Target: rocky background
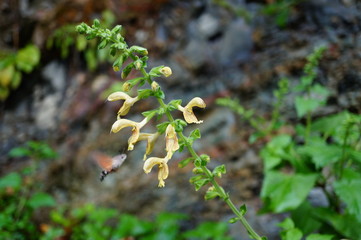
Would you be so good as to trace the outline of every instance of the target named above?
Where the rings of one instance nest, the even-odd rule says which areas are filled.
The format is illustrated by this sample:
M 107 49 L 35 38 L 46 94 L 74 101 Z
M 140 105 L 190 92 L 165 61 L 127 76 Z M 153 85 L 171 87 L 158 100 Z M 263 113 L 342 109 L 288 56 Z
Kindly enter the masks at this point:
M 94 71 L 88 71 L 83 55 L 72 46 L 66 59 L 61 57 L 59 48 L 46 48 L 46 41 L 56 29 L 67 24 L 75 24 L 101 17 L 103 10 L 114 12 L 115 23 L 123 25 L 125 36 L 130 45 L 146 46 L 150 54 L 149 66 L 168 65 L 173 69 L 173 76 L 158 81 L 166 94 L 166 101 L 181 98 L 186 102 L 195 96 L 203 97 L 208 105 L 206 109 L 196 113 L 204 122 L 200 127 L 203 138 L 196 143 L 198 152 L 210 154 L 214 165 L 221 163 L 226 164 L 228 172 L 220 181 L 237 204 L 247 203 L 250 222 L 260 233 L 276 239 L 278 229 L 275 225 L 283 216 L 268 215 L 256 216 L 261 204 L 259 199 L 262 177 L 262 163 L 258 155 L 260 144 L 249 145 L 247 138 L 253 130 L 228 109 L 216 105 L 215 100 L 219 97 L 228 96 L 238 98 L 244 106 L 256 109 L 259 114 L 268 116 L 272 101 L 272 92 L 280 78 L 286 76 L 296 85 L 307 57 L 314 48 L 323 45 L 328 47 L 320 66 L 317 81 L 330 88 L 332 94 L 328 101 L 328 107 L 320 111 L 320 115 L 336 112 L 346 109 L 356 113 L 361 113 L 361 2 L 357 0 L 321 0 L 299 1 L 290 7 L 290 12 L 283 26 L 277 23 L 277 14 L 270 16 L 261 13 L 264 7 L 276 2 L 272 0 L 187 1 L 165 0 L 140 0 L 136 1 L 118 0 L 99 1 L 91 0 L 58 1 L 52 0 L 20 1 L 2 0 L 0 4 L 0 49 L 18 49 L 33 41 L 41 50 L 41 63 L 32 73 L 24 75 L 22 85 L 0 104 L 0 175 L 16 170 L 27 164 L 28 159 L 14 159 L 6 156 L 10 150 L 30 140 L 45 140 L 60 154 L 58 159 L 42 163 L 39 181 L 43 181 L 47 191 L 56 197 L 59 204 L 78 206 L 88 202 L 101 206 L 115 207 L 126 213 L 149 219 L 161 211 L 182 212 L 190 214 L 189 227 L 206 220 L 226 221 L 233 215 L 221 201 L 214 200 L 206 202 L 202 199 L 204 191 L 196 192 L 188 182 L 192 175 L 191 168 L 178 169 L 177 162 L 187 156 L 178 154 L 170 163 L 170 175 L 164 188 L 157 188 L 156 170 L 147 176 L 142 169 L 142 161 L 145 145 L 141 144 L 128 154 L 128 158 L 120 171 L 99 182 L 100 170 L 91 159 L 90 151 L 99 150 L 113 155 L 125 148 L 130 131 L 124 130 L 117 134 L 108 134 L 120 103 L 106 103 L 99 95 L 121 78 L 112 71 L 111 64 L 103 63 Z M 152 108 L 152 102 L 139 102 L 135 106 L 127 117 L 133 120 L 140 120 L 140 112 Z M 237 239 L 247 239 L 247 234 L 238 226 L 231 225 L 231 233 Z M 289 102 L 283 117 L 291 120 L 296 115 Z M 153 155 L 163 155 L 163 144 L 158 145 Z

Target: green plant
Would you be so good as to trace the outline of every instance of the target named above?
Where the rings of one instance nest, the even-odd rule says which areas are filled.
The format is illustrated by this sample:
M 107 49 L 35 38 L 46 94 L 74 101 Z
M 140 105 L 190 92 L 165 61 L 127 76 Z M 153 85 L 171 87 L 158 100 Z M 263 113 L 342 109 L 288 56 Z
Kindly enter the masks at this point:
M 18 88 L 21 82 L 22 78 L 22 72 L 28 73 L 32 72 L 35 67 L 39 64 L 40 58 L 40 50 L 34 45 L 30 44 L 25 47 L 15 52 L 4 52 L 0 51 L 0 102 L 6 99 L 10 93 L 10 91 Z
M 275 17 L 275 21 L 278 26 L 281 27 L 285 27 L 288 19 L 293 7 L 297 6 L 297 5 L 306 0 L 275 0 L 277 1 L 273 1 L 262 8 L 261 12 L 266 15 L 273 16 Z
M 47 41 L 46 45 L 48 49 L 55 47 L 60 49 L 61 57 L 66 59 L 75 46 L 76 51 L 84 52 L 84 56 L 87 64 L 88 69 L 92 71 L 96 69 L 99 64 L 107 61 L 111 61 L 105 51 L 98 51 L 97 47 L 98 43 L 95 39 L 92 41 L 88 41 L 83 35 L 79 35 L 74 31 L 76 24 L 67 24 L 55 30 L 49 37 Z M 115 22 L 115 17 L 113 13 L 109 11 L 104 11 L 102 14 L 102 18 L 104 22 L 105 26 L 110 26 Z
M 40 190 L 41 187 L 37 181 L 36 182 L 39 161 L 46 158 L 54 158 L 56 154 L 47 144 L 39 142 L 32 141 L 27 143 L 25 147 L 21 147 L 12 149 L 9 154 L 12 157 L 17 157 L 22 156 L 31 157 L 33 160 L 32 164 L 21 171 L 19 173 L 15 172 L 10 173 L 0 179 L 0 239 L 10 240 L 33 239 L 39 239 L 40 233 L 37 229 L 37 225 L 32 221 L 33 213 L 40 208 L 45 207 L 55 207 L 55 201 L 52 196 Z
M 285 126 L 294 130 L 294 134 L 283 134 L 271 131 L 273 124 L 268 125 L 258 124 L 268 121 L 259 116 L 263 121 L 255 121 L 253 115 L 247 119 L 255 127 L 257 136 L 268 136 L 272 139 L 264 146 L 260 153 L 264 163 L 264 177 L 261 195 L 264 205 L 261 212 L 272 212 L 277 213 L 290 212 L 292 220 L 288 220 L 281 225 L 284 230 L 281 235 L 283 239 L 299 239 L 303 236 L 316 232 L 320 234 L 317 239 L 331 239 L 342 236 L 354 239 L 361 239 L 361 197 L 359 189 L 361 189 L 361 176 L 360 172 L 361 166 L 360 142 L 361 116 L 345 111 L 314 119 L 313 114 L 325 105 L 330 91 L 314 81 L 317 76 L 317 66 L 326 48 L 322 47 L 315 50 L 307 59 L 308 61 L 304 68 L 305 75 L 300 79 L 300 84 L 292 90 L 297 94 L 294 100 L 294 105 L 299 122 L 296 126 L 288 125 L 282 118 L 280 114 L 272 114 L 272 122 L 277 122 L 277 127 Z M 314 205 L 307 199 L 312 189 L 319 189 L 327 199 L 327 205 L 321 206 Z M 286 92 L 281 89 L 286 85 L 280 84 L 274 95 L 277 100 L 274 109 L 278 113 Z M 223 105 L 231 103 L 230 107 L 237 110 L 243 117 L 247 111 L 241 106 L 228 99 L 218 101 Z M 315 235 L 309 235 L 308 239 L 315 239 Z M 255 140 L 251 136 L 250 140 Z
M 202 99 L 198 97 L 193 98 L 188 104 L 183 107 L 181 99 L 173 100 L 167 103 L 164 102 L 165 94 L 159 85 L 154 79 L 161 76 L 168 77 L 173 73 L 168 66 L 158 66 L 146 71 L 148 58 L 148 50 L 139 46 L 133 46 L 129 47 L 120 33 L 121 29 L 119 25 L 110 30 L 101 26 L 99 20 L 94 20 L 92 27 L 84 23 L 77 26 L 77 31 L 81 34 L 85 34 L 88 39 L 100 38 L 100 42 L 97 49 L 102 49 L 109 45 L 109 54 L 116 59 L 112 66 L 115 71 L 121 71 L 121 78 L 126 79 L 131 71 L 136 70 L 140 72 L 141 76 L 133 79 L 127 80 L 123 85 L 123 91 L 114 92 L 107 97 L 108 101 L 113 101 L 124 100 L 122 107 L 118 110 L 117 119 L 111 128 L 111 132 L 116 133 L 122 129 L 128 127 L 132 127 L 132 135 L 128 141 L 128 150 L 133 150 L 136 143 L 142 140 L 147 140 L 148 144 L 144 158 L 145 159 L 143 168 L 146 173 L 150 172 L 154 166 L 158 166 L 158 173 L 159 187 L 164 187 L 169 171 L 167 163 L 176 151 L 182 151 L 186 148 L 191 156 L 181 161 L 178 166 L 183 167 L 192 162 L 195 165 L 193 171 L 195 175 L 190 180 L 197 192 L 203 186 L 210 184 L 205 196 L 206 200 L 212 199 L 218 197 L 224 201 L 230 208 L 236 216 L 229 221 L 233 223 L 240 221 L 247 230 L 249 234 L 252 238 L 260 240 L 265 238 L 258 235 L 249 224 L 244 216 L 246 212 L 246 208 L 244 205 L 238 208 L 233 204 L 228 193 L 217 183 L 216 178 L 219 178 L 226 173 L 226 169 L 224 165 L 217 166 L 211 171 L 207 166 L 210 160 L 209 156 L 204 154 L 198 155 L 192 146 L 193 142 L 201 137 L 199 129 L 193 130 L 188 137 L 183 134 L 184 127 L 192 123 L 202 123 L 197 118 L 193 112 L 194 107 L 205 108 L 206 105 Z M 144 117 L 143 121 L 137 122 L 123 118 L 134 104 L 150 97 L 154 97 L 158 103 L 158 106 L 151 110 L 142 113 Z M 151 153 L 156 140 L 161 134 L 165 134 L 165 145 L 166 155 L 163 157 L 146 157 Z M 157 130 L 153 133 L 144 133 L 139 131 L 156 116 L 158 121 L 164 120 L 156 126 Z M 148 88 L 137 90 L 137 95 L 133 97 L 126 93 L 133 88 L 139 87 L 147 84 Z M 176 110 L 182 111 L 185 121 L 182 119 L 175 119 L 172 114 Z
M 42 240 L 45 240 L 48 234 L 55 232 L 61 233 L 58 237 L 62 236 L 74 240 L 91 239 L 95 240 L 112 239 L 122 239 L 133 238 L 143 240 L 153 240 L 164 239 L 171 240 L 194 239 L 212 239 L 225 240 L 230 238 L 226 236 L 227 228 L 223 223 L 207 222 L 201 224 L 194 229 L 181 232 L 181 222 L 188 218 L 186 214 L 172 213 L 159 213 L 153 221 L 142 220 L 130 214 L 120 214 L 117 210 L 108 208 L 99 208 L 91 204 L 87 204 L 82 207 L 76 208 L 68 212 L 64 211 L 64 207 L 56 209 L 51 212 L 51 218 L 53 223 L 48 227 L 47 231 L 43 236 Z

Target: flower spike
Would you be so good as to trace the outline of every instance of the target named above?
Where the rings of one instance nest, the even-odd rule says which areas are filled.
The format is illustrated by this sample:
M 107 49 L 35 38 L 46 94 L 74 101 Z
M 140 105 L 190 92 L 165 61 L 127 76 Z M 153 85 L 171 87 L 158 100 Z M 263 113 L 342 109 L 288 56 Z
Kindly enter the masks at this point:
M 198 121 L 197 117 L 194 115 L 193 111 L 193 107 L 205 108 L 206 106 L 206 105 L 202 99 L 198 97 L 194 97 L 185 107 L 183 107 L 180 105 L 178 105 L 178 110 L 179 110 L 183 112 L 184 119 L 185 119 L 187 123 L 196 123 L 198 124 L 203 122 L 203 120 Z

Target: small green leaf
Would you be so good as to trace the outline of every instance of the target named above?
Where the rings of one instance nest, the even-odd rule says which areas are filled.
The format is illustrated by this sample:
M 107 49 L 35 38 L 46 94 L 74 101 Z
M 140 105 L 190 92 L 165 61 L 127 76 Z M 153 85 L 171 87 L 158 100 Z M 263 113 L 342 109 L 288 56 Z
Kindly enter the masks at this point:
M 173 100 L 168 103 L 168 110 L 171 111 L 178 109 L 178 106 L 181 105 L 182 101 L 183 100 L 177 99 L 179 100 Z
M 197 129 L 199 128 L 195 129 L 190 133 L 189 137 L 193 139 L 194 140 L 201 138 L 201 134 L 199 129 Z
M 148 97 L 153 95 L 153 91 L 150 89 L 142 89 L 138 90 L 138 97 L 139 99 L 143 99 L 148 98 Z
M 245 204 L 243 204 L 239 209 L 241 214 L 242 214 L 243 217 L 247 212 L 247 208 Z
M 218 166 L 212 171 L 214 172 L 212 172 L 214 176 L 216 176 L 220 178 L 222 175 L 223 174 L 227 173 L 226 172 L 226 169 L 224 164 Z
M 156 113 L 157 115 L 157 111 L 159 110 L 156 109 L 154 110 L 153 110 L 142 112 L 142 114 L 143 116 L 148 118 L 148 119 L 152 118 Z
M 322 104 L 319 99 L 315 99 L 302 97 L 296 97 L 295 102 L 295 106 L 297 114 L 297 115 L 299 118 L 303 117 L 308 113 L 310 112 L 311 113 L 317 109 L 318 107 L 322 106 Z
M 187 124 L 184 120 L 178 119 L 177 118 L 174 122 L 175 131 L 178 132 L 182 132 L 184 127 L 188 125 Z
M 53 197 L 46 193 L 40 192 L 38 193 L 34 193 L 36 194 L 32 195 L 28 202 L 28 203 L 32 208 L 47 207 L 52 207 L 56 205 L 56 203 Z
M 22 179 L 20 175 L 18 173 L 14 172 L 11 173 L 1 178 L 0 179 L 0 189 L 8 187 L 14 188 L 18 188 L 20 187 L 22 183 Z
M 213 188 L 209 188 L 206 193 L 204 198 L 206 199 L 204 200 L 210 200 L 216 198 L 216 197 L 220 197 L 219 193 Z
M 151 69 L 149 73 L 150 77 L 157 77 L 161 76 L 161 72 L 160 71 L 164 66 L 165 65 L 160 65 L 162 66 L 155 67 Z
M 98 19 L 94 19 L 93 24 L 93 28 L 99 28 L 100 26 L 100 21 Z
M 138 53 L 142 55 L 148 55 L 148 52 L 146 48 L 138 46 L 133 45 L 133 46 L 129 48 L 130 52 L 134 52 Z
M 239 221 L 239 218 L 238 217 L 235 217 L 231 218 L 228 222 L 232 224 L 235 223 Z
M 198 180 L 194 182 L 193 183 L 194 187 L 195 185 L 195 190 L 197 191 L 202 187 L 209 183 L 209 179 L 201 179 L 199 180 Z
M 183 168 L 187 165 L 192 161 L 194 160 L 194 157 L 191 157 L 184 159 L 179 162 L 178 165 L 179 168 Z
M 17 158 L 22 157 L 26 157 L 31 155 L 31 151 L 26 147 L 17 147 L 12 149 L 11 149 L 9 153 L 8 154 L 9 157 Z
M 159 133 L 163 134 L 165 131 L 167 127 L 170 122 L 164 122 L 160 124 L 159 124 L 156 126 Z
M 106 39 L 104 39 L 99 43 L 98 48 L 98 50 L 104 49 L 106 46 L 108 42 Z

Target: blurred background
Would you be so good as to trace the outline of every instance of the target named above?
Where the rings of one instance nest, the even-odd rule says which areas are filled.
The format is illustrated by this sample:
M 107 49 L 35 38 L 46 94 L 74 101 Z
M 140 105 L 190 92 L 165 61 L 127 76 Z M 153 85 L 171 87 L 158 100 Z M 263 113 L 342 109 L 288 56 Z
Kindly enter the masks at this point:
M 2 206 L 1 221 L 19 222 L 20 226 L 13 226 L 19 237 L 3 239 L 22 239 L 20 232 L 34 233 L 34 239 L 40 239 L 35 233 L 48 235 L 48 239 L 70 239 L 78 222 L 84 221 L 84 216 L 94 216 L 89 225 L 95 232 L 91 239 L 106 239 L 95 235 L 107 230 L 104 223 L 115 216 L 122 216 L 145 232 L 148 221 L 157 222 L 161 226 L 166 222 L 176 224 L 181 231 L 193 229 L 206 221 L 224 222 L 207 227 L 223 234 L 223 230 L 234 239 L 248 239 L 247 233 L 239 226 L 225 224 L 233 215 L 223 202 L 218 200 L 204 201 L 204 190 L 196 192 L 188 180 L 192 175 L 190 166 L 182 169 L 176 165 L 188 155 L 177 154 L 170 163 L 170 175 L 164 188 L 158 188 L 157 171 L 145 175 L 142 168 L 145 143 L 141 143 L 132 151 L 118 172 L 107 177 L 103 182 L 99 181 L 100 170 L 91 157 L 91 151 L 100 151 L 112 156 L 124 151 L 130 131 L 126 129 L 116 134 L 108 134 L 121 103 L 105 102 L 106 95 L 122 86 L 120 74 L 114 72 L 107 50 L 97 51 L 96 40 L 87 41 L 75 31 L 75 26 L 83 21 L 89 24 L 97 17 L 102 25 L 109 28 L 119 24 L 123 26 L 122 32 L 129 46 L 138 45 L 147 48 L 149 53 L 149 68 L 160 65 L 170 66 L 174 72 L 171 77 L 157 80 L 166 94 L 166 101 L 182 98 L 184 104 L 196 96 L 203 98 L 208 107 L 195 113 L 205 122 L 199 126 L 203 138 L 194 144 L 198 152 L 212 156 L 210 167 L 225 163 L 228 173 L 219 181 L 237 204 L 246 203 L 248 210 L 247 217 L 256 230 L 275 240 L 279 230 L 276 225 L 285 215 L 256 215 L 262 204 L 259 198 L 263 175 L 262 162 L 257 154 L 263 141 L 252 144 L 247 141 L 253 130 L 236 113 L 215 103 L 217 98 L 228 97 L 238 99 L 243 106 L 255 109 L 260 116 L 270 117 L 274 91 L 280 78 L 287 77 L 292 85 L 302 76 L 306 58 L 316 47 L 325 46 L 326 50 L 318 70 L 317 81 L 332 92 L 320 114 L 334 113 L 346 109 L 355 113 L 361 113 L 361 3 L 357 0 L 203 0 L 186 1 L 166 0 L 140 0 L 136 1 L 118 0 L 0 0 L 0 170 L 2 194 L 7 196 L 9 207 Z M 136 103 L 126 118 L 138 121 L 142 118 L 140 113 L 153 107 L 151 100 Z M 286 102 L 282 117 L 292 121 L 296 114 L 290 103 Z M 163 155 L 164 146 L 158 143 L 153 156 Z M 167 236 L 154 239 L 174 239 Z

